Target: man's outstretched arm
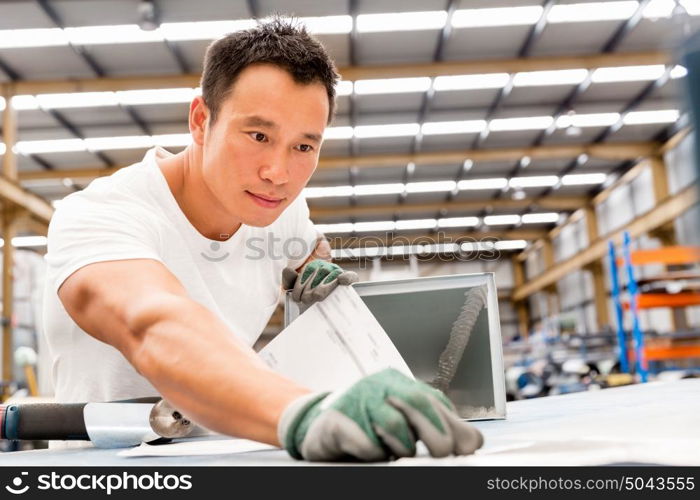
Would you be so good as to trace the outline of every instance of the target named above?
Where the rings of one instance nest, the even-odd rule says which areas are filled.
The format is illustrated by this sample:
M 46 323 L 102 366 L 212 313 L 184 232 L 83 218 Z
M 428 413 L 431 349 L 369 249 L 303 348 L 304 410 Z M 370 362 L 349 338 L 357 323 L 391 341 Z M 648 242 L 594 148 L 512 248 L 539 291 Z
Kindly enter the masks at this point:
M 185 290 L 174 275 L 158 261 L 144 259 L 91 263 L 70 276 L 59 289 L 59 297 L 70 316 L 88 334 L 118 349 L 140 374 L 150 381 L 163 397 L 189 417 L 210 429 L 224 434 L 244 437 L 280 446 L 277 436 L 277 424 L 284 409 L 293 401 L 309 391 L 272 371 L 262 362 L 250 347 L 239 341 L 226 325 L 211 311 L 188 297 Z

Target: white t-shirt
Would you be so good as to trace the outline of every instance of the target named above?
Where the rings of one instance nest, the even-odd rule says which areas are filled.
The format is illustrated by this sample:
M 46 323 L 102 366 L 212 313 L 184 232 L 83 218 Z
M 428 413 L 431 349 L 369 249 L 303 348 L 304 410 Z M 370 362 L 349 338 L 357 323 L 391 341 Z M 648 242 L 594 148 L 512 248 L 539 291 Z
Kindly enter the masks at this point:
M 51 221 L 48 234 L 47 273 L 43 318 L 49 349 L 53 362 L 53 376 L 56 400 L 60 402 L 96 402 L 158 395 L 153 386 L 134 369 L 118 350 L 92 337 L 75 324 L 64 308 L 57 295 L 58 287 L 73 273 L 82 267 L 96 262 L 147 258 L 161 262 L 176 276 L 192 299 L 204 305 L 225 322 L 233 333 L 250 346 L 255 343 L 278 303 L 283 267 L 300 267 L 315 247 L 318 234 L 310 220 L 306 201 L 300 196 L 269 226 L 260 228 L 243 225 L 227 241 L 215 242 L 201 235 L 183 214 L 155 160 L 170 153 L 158 148 L 149 151 L 141 162 L 122 169 L 110 176 L 96 179 L 85 189 L 67 196 L 59 205 Z

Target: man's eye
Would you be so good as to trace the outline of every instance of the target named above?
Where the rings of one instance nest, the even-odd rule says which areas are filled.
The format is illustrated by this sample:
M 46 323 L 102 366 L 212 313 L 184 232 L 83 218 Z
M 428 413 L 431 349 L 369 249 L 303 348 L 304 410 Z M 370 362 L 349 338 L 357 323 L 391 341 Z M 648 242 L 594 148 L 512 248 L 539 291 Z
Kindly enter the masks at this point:
M 313 149 L 311 145 L 305 144 L 300 144 L 298 147 L 298 149 L 302 152 L 309 152 Z
M 260 132 L 254 132 L 250 134 L 252 138 L 258 142 L 264 142 L 267 138 L 265 134 Z

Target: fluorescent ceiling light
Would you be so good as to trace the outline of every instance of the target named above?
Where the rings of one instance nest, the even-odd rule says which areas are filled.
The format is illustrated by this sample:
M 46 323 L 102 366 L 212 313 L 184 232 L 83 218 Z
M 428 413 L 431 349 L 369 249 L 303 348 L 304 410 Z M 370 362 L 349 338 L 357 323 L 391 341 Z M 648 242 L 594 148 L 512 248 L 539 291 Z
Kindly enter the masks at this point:
M 476 179 L 462 180 L 458 182 L 458 190 L 478 190 L 501 189 L 507 186 L 508 182 L 506 178 L 485 178 L 483 179 Z
M 0 143 L 0 155 L 4 155 L 5 151 L 6 151 L 6 147 L 4 143 Z
M 349 15 L 338 15 L 336 16 L 308 17 L 298 19 L 300 23 L 306 26 L 309 31 L 315 34 L 344 34 L 352 32 L 352 17 Z
M 118 137 L 85 138 L 84 143 L 88 150 L 93 151 L 127 149 L 151 148 L 154 145 L 152 136 L 121 136 Z
M 47 242 L 47 236 L 18 236 L 12 238 L 12 245 L 15 247 L 37 247 L 46 246 Z M 0 239 L 0 248 L 4 247 L 4 239 Z
M 673 0 L 652 0 L 644 10 L 643 17 L 652 19 L 669 18 L 671 17 L 676 6 L 676 2 Z M 688 14 L 692 16 L 696 15 L 700 15 L 700 4 L 695 0 L 681 0 L 680 3 L 685 9 Z
M 349 139 L 353 137 L 353 127 L 349 126 L 340 126 L 336 127 L 329 127 L 325 129 L 323 136 L 325 141 L 326 140 L 345 139 Z
M 18 111 L 29 110 L 39 110 L 39 105 L 38 101 L 35 96 L 31 95 L 18 95 L 13 97 L 12 98 L 12 105 L 14 109 Z
M 156 135 L 152 136 L 153 144 L 157 146 L 166 147 L 182 147 L 187 146 L 192 143 L 192 137 L 190 133 L 184 133 L 180 134 L 168 134 Z
M 306 198 L 336 197 L 352 196 L 354 191 L 352 186 L 327 186 L 325 187 L 308 187 L 304 188 L 303 193 Z
M 42 108 L 48 109 L 77 108 L 100 106 L 135 105 L 144 105 L 178 103 L 189 103 L 193 97 L 199 94 L 200 89 L 184 88 L 175 88 L 171 89 L 155 89 L 109 92 L 84 92 L 57 94 L 21 95 L 13 97 L 13 107 L 17 110 L 34 110 Z
M 542 6 L 524 6 L 522 7 L 511 7 L 458 10 L 454 12 L 452 19 L 452 26 L 455 28 L 467 28 L 524 25 L 529 25 L 534 24 L 538 21 L 542 14 L 543 10 Z
M 522 221 L 524 224 L 535 223 L 553 223 L 559 221 L 559 213 L 550 212 L 548 213 L 544 213 L 524 214 L 522 217 Z
M 380 255 L 378 254 L 384 255 L 384 247 L 360 247 L 358 248 L 343 248 L 331 250 L 331 256 L 336 259 L 349 258 L 375 257 Z
M 603 173 L 590 173 L 586 174 L 574 174 L 564 175 L 561 180 L 562 184 L 566 186 L 577 185 L 600 184 L 604 183 L 606 181 L 607 175 Z
M 639 111 L 634 112 L 630 112 L 626 114 L 623 120 L 625 125 L 655 124 L 660 123 L 672 123 L 677 121 L 680 115 L 679 111 L 674 109 L 667 110 Z
M 676 5 L 675 0 L 652 0 L 643 11 L 643 17 L 653 19 L 666 18 L 671 17 L 673 11 Z
M 373 222 L 358 222 L 354 223 L 354 232 L 373 231 L 393 231 L 395 228 L 395 223 L 392 221 L 377 221 Z
M 680 2 L 682 6 L 686 9 L 687 13 L 692 16 L 700 16 L 700 3 L 695 0 L 681 0 Z
M 523 240 L 505 240 L 501 241 L 495 241 L 495 248 L 499 250 L 509 250 L 524 249 L 527 245 L 527 241 Z
M 559 177 L 552 175 L 546 176 L 538 176 L 516 177 L 510 179 L 509 184 L 511 188 L 547 187 L 554 186 L 559 182 Z
M 479 242 L 464 242 L 460 244 L 460 250 L 463 252 L 492 251 L 495 249 L 495 242 L 491 241 L 481 241 Z
M 175 41 L 200 40 L 213 40 L 225 36 L 226 34 L 254 27 L 257 23 L 251 19 L 244 19 L 242 20 L 208 21 L 169 23 L 162 23 L 158 29 L 162 37 L 168 40 Z
M 444 27 L 447 19 L 447 11 L 428 11 L 426 12 L 413 12 L 370 14 L 362 14 L 357 16 L 356 21 L 357 31 L 361 33 L 399 31 L 410 31 L 440 29 Z
M 345 96 L 349 95 L 353 93 L 353 81 L 340 80 L 336 86 L 336 96 Z
M 402 255 L 402 256 L 419 254 L 448 253 L 502 250 L 513 250 L 522 249 L 527 246 L 527 241 L 523 240 L 503 240 L 492 242 L 465 242 L 460 245 L 453 243 L 406 245 L 395 245 L 387 247 L 366 247 L 333 249 L 331 252 L 333 258 L 351 258 L 374 257 L 390 255 L 393 256 Z
M 20 154 L 25 155 L 58 152 L 65 152 L 86 151 L 86 145 L 82 139 L 58 139 L 55 140 L 18 141 L 15 146 L 16 151 Z
M 124 105 L 147 105 L 165 103 L 189 103 L 198 93 L 198 89 L 188 88 L 171 88 L 169 89 L 152 89 L 142 90 L 116 91 L 116 97 L 118 102 Z
M 13 97 L 13 107 L 17 110 L 35 110 L 43 107 L 47 109 L 78 108 L 95 106 L 144 105 L 179 103 L 188 103 L 196 96 L 201 94 L 201 88 L 150 89 L 110 92 L 85 92 L 58 94 L 21 95 Z M 502 88 L 509 81 L 509 75 L 505 73 L 443 76 L 436 77 L 432 88 L 438 91 Z M 358 93 L 370 94 L 424 91 L 430 87 L 429 77 L 365 80 L 357 82 L 360 86 Z M 529 72 L 516 74 L 514 81 L 515 86 L 547 86 L 578 83 L 587 70 L 577 69 L 573 70 Z M 657 78 L 663 73 L 663 65 L 602 68 L 595 78 L 599 82 L 615 82 L 649 80 Z M 446 132 L 432 132 L 437 125 L 430 125 L 424 129 L 423 134 L 437 133 L 459 133 L 458 128 L 451 132 L 448 123 L 462 124 L 466 127 L 477 127 L 480 122 L 476 121 L 454 122 L 432 122 L 445 124 Z M 345 96 L 353 93 L 353 81 L 340 81 L 336 88 L 337 96 Z M 671 78 L 683 78 L 688 72 L 682 65 L 676 65 L 671 72 Z M 339 133 L 339 137 L 328 136 L 327 139 L 352 137 L 349 127 Z M 2 100 L 0 100 L 0 109 L 4 109 Z
M 405 255 L 409 253 L 410 251 L 410 246 L 400 245 L 391 245 L 393 246 L 386 247 L 386 254 L 391 255 Z
M 431 80 L 429 77 L 417 77 L 415 78 L 402 78 L 380 79 L 358 80 L 354 82 L 354 90 L 357 95 L 386 94 L 396 93 L 425 92 L 430 88 Z
M 118 103 L 114 92 L 80 92 L 76 93 L 39 94 L 35 97 L 40 107 L 47 109 L 57 109 L 81 107 L 116 106 Z
M 359 196 L 366 195 L 400 194 L 404 192 L 406 187 L 405 184 L 399 183 L 391 183 L 387 184 L 376 184 L 358 185 L 354 187 L 354 194 Z
M 427 181 L 425 182 L 411 182 L 405 185 L 405 191 L 408 193 L 415 193 L 438 192 L 449 192 L 456 188 L 457 184 L 455 181 Z
M 520 216 L 515 214 L 511 215 L 500 215 L 488 216 L 484 217 L 484 224 L 491 226 L 496 225 L 514 225 L 520 223 Z
M 414 136 L 418 134 L 420 127 L 418 123 L 406 123 L 402 124 L 370 125 L 356 126 L 354 130 L 354 135 L 358 138 L 396 137 L 409 136 Z
M 338 223 L 334 224 L 315 224 L 314 227 L 323 233 L 348 233 L 354 231 L 354 227 L 353 223 Z
M 479 225 L 479 217 L 468 216 L 470 217 L 460 217 L 444 218 L 438 219 L 437 224 L 439 228 L 458 227 L 474 227 Z
M 142 30 L 137 24 L 130 24 L 128 25 L 116 25 L 94 26 L 70 27 L 63 30 L 67 38 L 72 44 L 79 45 L 116 44 L 164 41 L 164 37 L 161 29 L 148 31 Z
M 558 118 L 556 124 L 558 128 L 566 128 L 571 126 L 576 127 L 590 127 L 609 126 L 615 124 L 620 118 L 620 113 L 594 113 L 592 114 L 581 114 L 563 115 Z
M 680 65 L 676 65 L 672 70 L 670 73 L 670 77 L 673 79 L 683 78 L 688 74 L 687 70 L 684 66 Z
M 562 5 L 556 5 L 552 7 L 547 18 L 548 23 L 561 23 L 580 22 L 603 21 L 625 20 L 634 14 L 639 4 L 634 0 L 627 1 L 596 2 Z
M 634 81 L 646 81 L 655 80 L 662 76 L 665 70 L 665 65 L 644 65 L 641 66 L 604 67 L 594 70 L 592 77 L 592 82 L 597 83 L 623 82 Z
M 567 70 L 538 71 L 517 73 L 514 77 L 513 85 L 517 87 L 546 86 L 572 84 L 579 84 L 585 79 L 588 73 L 588 69 L 571 69 Z
M 349 139 L 354 135 L 359 138 L 402 137 L 417 135 L 421 128 L 417 123 L 369 125 L 353 127 L 328 127 L 324 133 L 324 139 Z M 110 137 L 90 139 L 91 148 L 99 146 L 99 149 L 114 149 L 146 147 L 153 141 L 159 145 L 176 147 L 185 146 L 192 141 L 188 134 L 168 134 L 163 136 L 161 141 L 145 136 Z M 20 141 L 21 146 L 17 150 L 20 154 L 47 153 L 85 150 L 85 146 L 80 139 L 60 139 L 58 140 Z M 492 132 L 547 129 L 553 121 L 552 116 L 509 118 L 492 120 L 489 127 Z M 581 127 L 606 126 L 617 122 L 619 117 L 615 112 L 594 114 L 568 115 L 560 117 L 557 122 L 557 127 L 562 128 L 570 126 Z M 464 133 L 477 132 L 484 129 L 484 122 L 480 120 L 449 122 L 429 122 L 423 125 L 423 132 L 427 135 L 435 134 Z M 631 125 L 675 122 L 679 116 L 679 110 L 660 110 L 630 112 L 625 116 L 624 124 Z M 458 189 L 495 189 L 493 186 L 478 187 L 482 183 L 494 179 L 461 181 Z M 32 96 L 18 96 L 12 99 L 23 109 L 30 109 L 36 101 Z M 76 100 L 71 98 L 71 102 L 78 104 Z M 502 179 L 496 182 L 506 182 Z
M 68 39 L 63 29 L 57 28 L 49 28 L 47 29 L 28 29 L 6 30 L 0 30 L 0 49 L 13 48 L 45 47 L 50 46 L 61 46 L 68 45 Z
M 440 135 L 447 134 L 470 133 L 476 133 L 480 132 L 486 128 L 486 120 L 467 120 L 465 121 L 429 122 L 422 125 L 421 130 L 424 135 Z
M 433 84 L 433 88 L 437 91 L 468 90 L 481 89 L 487 89 L 502 88 L 508 83 L 510 76 L 506 73 L 491 73 L 489 74 L 459 75 L 445 76 L 440 76 L 436 77 Z
M 535 116 L 533 117 L 511 118 L 494 119 L 489 122 L 489 129 L 492 131 L 509 131 L 532 130 L 541 130 L 546 129 L 553 123 L 553 117 L 549 116 Z
M 643 16 L 649 19 L 659 19 L 671 17 L 676 6 L 675 0 L 651 0 L 644 11 Z M 696 16 L 700 15 L 700 4 L 695 0 L 681 0 L 680 3 L 688 14 L 691 16 Z
M 434 229 L 437 225 L 437 219 L 414 219 L 412 220 L 404 220 L 396 221 L 396 230 L 403 230 L 426 229 Z

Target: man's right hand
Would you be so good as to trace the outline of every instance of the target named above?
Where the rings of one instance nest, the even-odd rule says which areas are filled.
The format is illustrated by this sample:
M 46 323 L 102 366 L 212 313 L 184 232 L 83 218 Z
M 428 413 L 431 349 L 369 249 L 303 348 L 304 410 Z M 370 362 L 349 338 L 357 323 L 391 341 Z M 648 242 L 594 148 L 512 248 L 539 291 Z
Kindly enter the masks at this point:
M 279 441 L 293 458 L 315 461 L 352 460 L 377 461 L 398 457 L 415 456 L 416 442 L 421 439 L 433 457 L 471 454 L 483 445 L 483 437 L 477 429 L 457 416 L 452 405 L 443 393 L 421 382 L 412 380 L 394 369 L 387 369 L 361 379 L 346 390 L 333 393 L 319 393 L 303 396 L 294 401 L 284 410 L 278 426 Z

